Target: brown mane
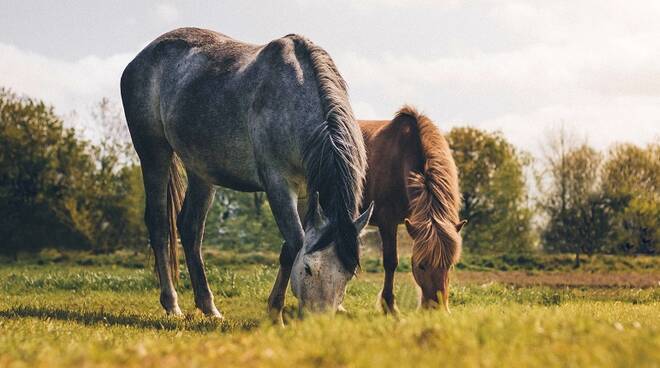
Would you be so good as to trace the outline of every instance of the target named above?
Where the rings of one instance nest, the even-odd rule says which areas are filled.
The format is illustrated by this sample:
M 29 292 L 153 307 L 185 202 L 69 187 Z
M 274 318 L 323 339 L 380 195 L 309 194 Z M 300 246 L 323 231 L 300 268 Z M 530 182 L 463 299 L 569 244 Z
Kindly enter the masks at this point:
M 410 226 L 413 230 L 413 236 L 415 240 L 412 254 L 413 260 L 422 264 L 427 263 L 435 267 L 448 268 L 459 261 L 461 250 L 461 238 L 455 226 L 459 223 L 459 211 L 461 199 L 459 190 L 457 169 L 448 144 L 444 137 L 432 121 L 413 107 L 406 105 L 399 110 L 395 119 L 407 115 L 415 120 L 418 128 L 422 150 L 425 157 L 423 172 L 412 172 L 408 179 L 408 189 L 410 197 Z

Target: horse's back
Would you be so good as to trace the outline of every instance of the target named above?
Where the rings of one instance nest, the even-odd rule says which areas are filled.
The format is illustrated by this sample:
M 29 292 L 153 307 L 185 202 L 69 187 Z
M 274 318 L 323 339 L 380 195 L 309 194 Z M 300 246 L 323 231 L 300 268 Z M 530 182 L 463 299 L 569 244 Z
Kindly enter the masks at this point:
M 122 95 L 150 92 L 161 98 L 173 93 L 168 88 L 181 90 L 200 80 L 209 80 L 228 75 L 240 68 L 241 63 L 245 63 L 245 59 L 249 58 L 258 51 L 259 46 L 249 44 L 237 41 L 223 34 L 209 30 L 194 28 L 180 28 L 161 35 L 144 48 L 128 65 L 125 69 L 121 79 Z
M 241 42 L 217 32 L 194 28 L 182 28 L 164 34 L 148 45 L 127 67 L 122 77 L 122 94 L 130 130 L 150 131 L 152 137 L 160 135 L 182 159 L 187 167 L 217 184 L 240 190 L 261 190 L 256 155 L 268 155 L 270 163 L 297 175 L 302 172 L 300 136 L 305 126 L 324 121 L 313 71 L 305 61 L 298 58 L 293 40 L 287 36 L 261 46 Z M 128 119 L 132 114 L 136 119 Z
M 213 183 L 241 190 L 261 190 L 246 126 L 242 123 L 240 101 L 227 85 L 231 84 L 245 60 L 255 53 L 259 47 L 239 42 L 214 31 L 192 28 L 181 28 L 162 35 L 145 47 L 129 64 L 122 75 L 121 88 L 128 123 L 137 150 L 141 146 L 152 147 L 157 144 L 167 145 L 179 155 L 189 170 Z

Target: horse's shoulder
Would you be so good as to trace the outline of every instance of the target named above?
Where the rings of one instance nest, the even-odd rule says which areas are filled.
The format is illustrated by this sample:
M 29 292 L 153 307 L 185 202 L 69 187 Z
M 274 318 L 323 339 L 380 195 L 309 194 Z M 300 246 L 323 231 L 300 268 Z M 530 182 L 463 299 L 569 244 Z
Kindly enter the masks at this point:
M 263 46 L 259 51 L 254 62 L 259 65 L 267 65 L 265 72 L 272 76 L 272 71 L 276 71 L 276 79 L 295 81 L 294 83 L 299 84 L 303 83 L 305 79 L 304 75 L 312 73 L 312 67 L 305 56 L 301 52 L 296 39 L 289 36 L 285 36 L 271 41 Z
M 271 41 L 264 45 L 262 51 L 259 53 L 263 56 L 277 59 L 290 60 L 292 56 L 295 56 L 295 40 L 290 37 L 286 36 L 284 37 L 278 38 Z

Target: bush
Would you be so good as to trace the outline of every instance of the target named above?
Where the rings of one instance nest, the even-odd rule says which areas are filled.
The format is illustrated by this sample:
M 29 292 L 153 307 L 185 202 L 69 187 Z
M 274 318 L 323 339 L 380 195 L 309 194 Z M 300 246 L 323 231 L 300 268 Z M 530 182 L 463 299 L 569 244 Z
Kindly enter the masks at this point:
M 141 212 L 143 197 L 139 167 L 134 164 L 119 165 L 117 156 L 111 151 L 105 150 L 77 137 L 73 129 L 64 127 L 62 120 L 45 103 L 29 98 L 22 98 L 4 89 L 0 89 L 0 236 L 3 240 L 0 252 L 15 257 L 19 251 L 36 251 L 45 247 L 88 249 L 105 252 L 124 246 L 137 246 L 145 244 L 144 229 Z

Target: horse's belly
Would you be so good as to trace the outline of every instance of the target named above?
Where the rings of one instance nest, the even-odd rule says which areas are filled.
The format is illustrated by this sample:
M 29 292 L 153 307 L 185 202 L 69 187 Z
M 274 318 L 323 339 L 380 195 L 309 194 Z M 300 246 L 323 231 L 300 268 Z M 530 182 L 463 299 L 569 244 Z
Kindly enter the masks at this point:
M 210 125 L 181 128 L 176 129 L 176 137 L 169 138 L 170 142 L 188 170 L 203 178 L 208 182 L 217 185 L 240 191 L 259 191 L 263 189 L 258 173 L 253 149 L 247 133 L 235 126 L 229 129 L 208 124 Z

